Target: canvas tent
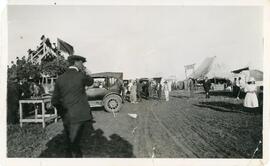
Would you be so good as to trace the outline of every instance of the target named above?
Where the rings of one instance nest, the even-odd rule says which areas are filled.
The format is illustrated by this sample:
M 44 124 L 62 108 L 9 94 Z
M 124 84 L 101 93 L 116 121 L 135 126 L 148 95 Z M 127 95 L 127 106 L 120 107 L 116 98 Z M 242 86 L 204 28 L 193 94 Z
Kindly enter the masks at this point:
M 207 77 L 210 79 L 214 78 L 215 79 L 229 79 L 231 76 L 229 68 L 224 64 L 222 62 L 218 62 L 218 58 L 215 56 L 213 57 L 207 57 L 195 70 L 192 74 L 187 77 L 189 77 L 200 80 L 201 79 L 205 79 L 203 78 Z
M 256 81 L 256 85 L 258 86 L 262 86 L 263 84 L 263 72 L 259 70 L 253 69 L 248 68 L 250 67 L 244 67 L 246 68 L 236 69 L 238 70 L 233 70 L 232 73 L 234 74 L 234 78 L 240 77 L 246 82 L 248 81 L 250 77 L 253 77 Z
M 250 77 L 252 77 L 257 81 L 263 81 L 263 72 L 259 70 L 253 69 L 255 70 L 250 70 Z
M 231 74 L 229 69 L 228 66 L 221 62 L 221 60 L 215 56 L 213 57 L 209 57 L 205 58 L 201 64 L 196 68 L 192 74 L 191 73 L 185 81 L 184 79 L 184 88 L 187 89 L 188 85 L 188 78 L 192 78 L 197 80 L 198 85 L 200 85 L 205 77 L 208 77 L 214 84 L 213 88 L 217 90 L 223 90 L 225 86 L 224 83 L 229 83 L 232 77 L 232 74 Z

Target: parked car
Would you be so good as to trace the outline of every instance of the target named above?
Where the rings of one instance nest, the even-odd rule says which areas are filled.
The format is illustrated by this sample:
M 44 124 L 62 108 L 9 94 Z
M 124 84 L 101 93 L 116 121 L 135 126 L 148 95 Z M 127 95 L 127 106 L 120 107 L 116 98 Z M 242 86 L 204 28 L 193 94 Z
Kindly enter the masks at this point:
M 121 109 L 123 101 L 122 98 L 123 77 L 123 73 L 117 72 L 104 72 L 100 73 L 96 73 L 92 74 L 91 75 L 94 80 L 94 84 L 91 86 L 86 88 L 86 92 L 90 106 L 91 107 L 103 107 L 104 105 L 105 110 L 109 112 L 117 112 Z

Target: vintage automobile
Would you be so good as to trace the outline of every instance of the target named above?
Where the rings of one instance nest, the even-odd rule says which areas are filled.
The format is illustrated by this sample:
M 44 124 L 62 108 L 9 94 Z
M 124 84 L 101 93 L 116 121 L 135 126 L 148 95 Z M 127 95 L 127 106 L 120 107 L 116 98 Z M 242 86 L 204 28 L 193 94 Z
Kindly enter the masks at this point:
M 109 112 L 117 112 L 121 109 L 123 101 L 122 98 L 121 94 L 123 83 L 123 73 L 117 72 L 103 72 L 101 73 L 97 73 L 91 74 L 91 75 L 94 80 L 94 84 L 91 86 L 86 88 L 86 92 L 90 106 L 91 107 L 103 107 L 104 105 L 105 110 Z

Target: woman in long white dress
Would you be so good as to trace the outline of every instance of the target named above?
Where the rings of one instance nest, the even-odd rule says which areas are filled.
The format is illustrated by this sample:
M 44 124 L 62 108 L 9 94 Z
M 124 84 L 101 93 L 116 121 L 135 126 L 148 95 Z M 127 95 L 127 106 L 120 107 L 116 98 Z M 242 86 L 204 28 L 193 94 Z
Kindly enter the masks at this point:
M 132 85 L 130 89 L 130 99 L 131 103 L 135 104 L 136 102 L 137 104 L 137 96 L 136 92 L 137 90 L 136 81 L 133 81 Z
M 169 87 L 167 81 L 164 82 L 163 90 L 165 94 L 165 100 L 168 101 L 169 101 Z
M 257 97 L 256 92 L 257 91 L 255 83 L 255 79 L 251 77 L 248 82 L 249 83 L 245 86 L 244 90 L 246 93 L 246 94 L 243 105 L 244 105 L 244 107 L 251 111 L 252 110 L 258 107 L 258 101 Z

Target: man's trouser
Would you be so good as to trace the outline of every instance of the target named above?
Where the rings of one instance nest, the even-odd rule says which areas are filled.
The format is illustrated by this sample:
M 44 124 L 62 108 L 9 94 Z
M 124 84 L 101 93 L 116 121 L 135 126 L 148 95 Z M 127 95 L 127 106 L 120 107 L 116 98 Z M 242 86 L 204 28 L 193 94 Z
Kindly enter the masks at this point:
M 210 98 L 209 90 L 206 90 L 206 98 Z
M 240 87 L 236 86 L 236 95 L 235 96 L 236 98 L 240 96 L 240 91 L 241 93 L 240 89 L 241 91 Z
M 141 95 L 141 91 L 137 91 L 138 102 L 139 101 L 141 101 L 142 100 Z
M 194 97 L 194 93 L 193 89 L 190 89 L 189 93 L 191 94 L 189 94 L 192 99 Z
M 83 122 L 71 123 L 64 123 L 64 129 L 66 136 L 67 142 L 66 157 L 82 157 L 82 152 L 80 148 L 80 142 L 83 131 L 84 126 L 87 121 L 81 121 Z
M 236 86 L 234 85 L 232 89 L 232 96 L 235 97 L 236 97 Z
M 161 99 L 161 91 L 159 89 L 157 93 L 158 93 L 158 99 Z

